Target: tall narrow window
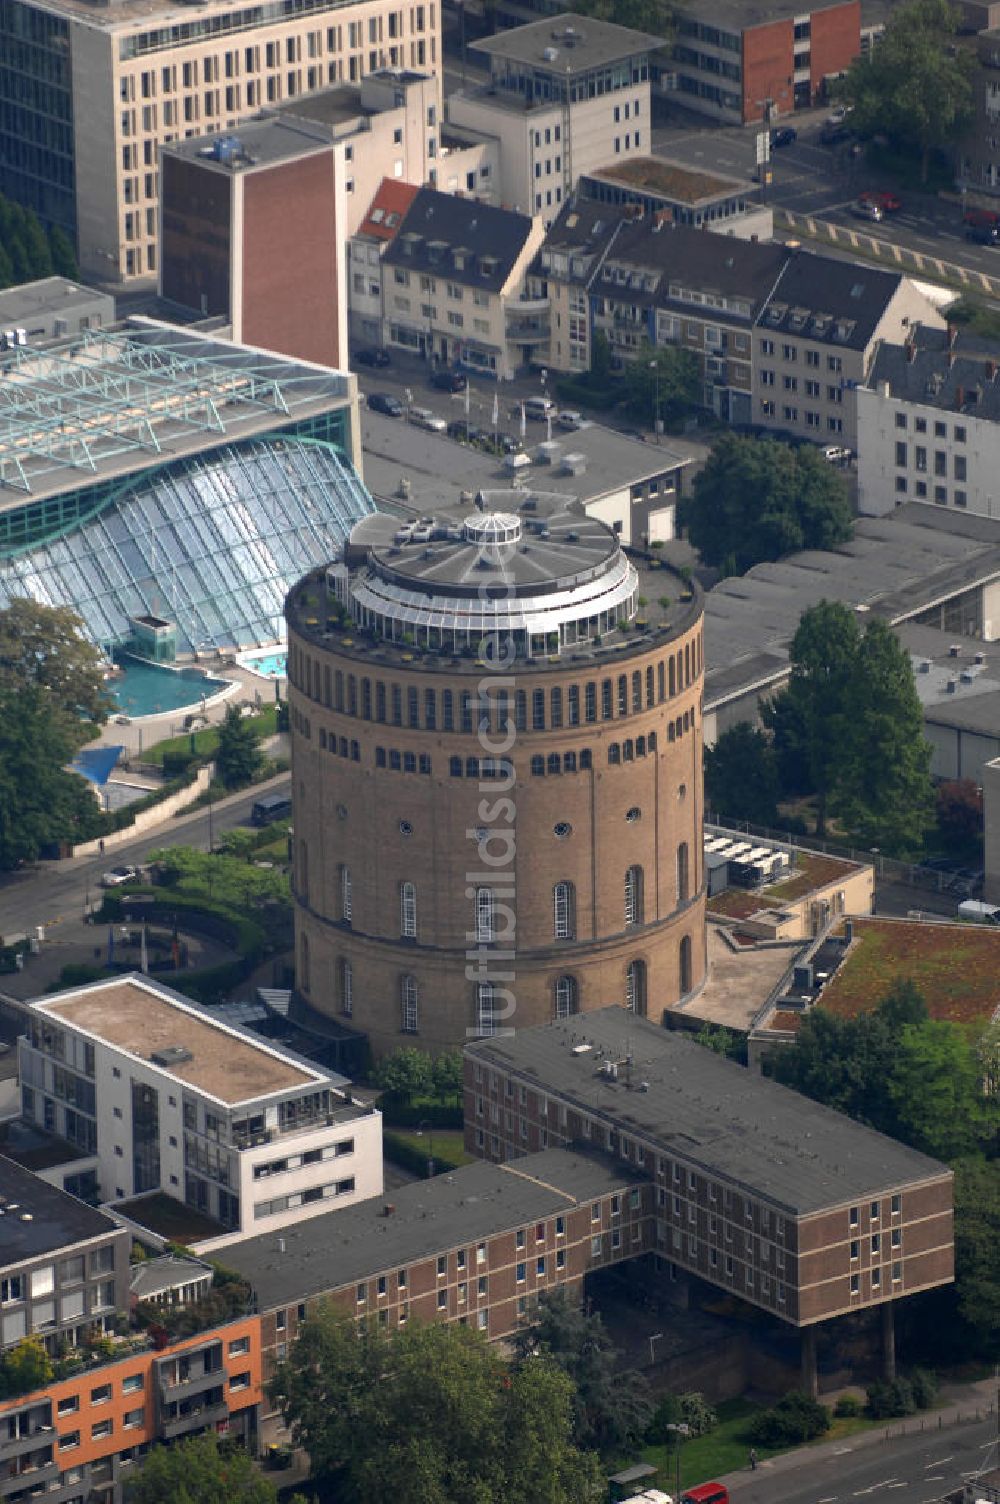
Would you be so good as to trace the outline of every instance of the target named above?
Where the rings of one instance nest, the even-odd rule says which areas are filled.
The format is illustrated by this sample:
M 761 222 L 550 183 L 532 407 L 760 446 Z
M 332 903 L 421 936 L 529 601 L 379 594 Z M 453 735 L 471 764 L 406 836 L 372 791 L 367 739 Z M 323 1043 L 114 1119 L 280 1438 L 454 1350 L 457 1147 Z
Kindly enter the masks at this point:
M 419 1004 L 418 989 L 416 980 L 412 975 L 406 974 L 401 979 L 401 1032 L 411 1034 L 417 1034 L 419 1027 Z
M 679 903 L 689 900 L 689 849 L 686 842 L 681 842 L 677 849 L 677 871 L 676 875 L 677 887 L 677 899 Z
M 341 888 L 341 916 L 344 923 L 350 925 L 352 921 L 352 885 L 350 869 L 347 865 L 342 865 L 340 870 Z
M 626 870 L 625 879 L 625 921 L 626 927 L 641 925 L 643 921 L 643 872 L 641 867 L 633 866 Z
M 495 1000 L 495 991 L 494 984 L 487 982 L 479 982 L 477 986 L 476 1000 L 477 1014 L 476 1024 L 479 1035 L 486 1037 L 494 1035 L 496 1031 Z
M 624 716 L 628 714 L 628 680 L 625 674 L 619 676 L 617 683 L 617 712 L 619 716 Z
M 308 935 L 302 934 L 300 944 L 300 964 L 299 985 L 302 991 L 309 992 L 311 984 L 310 969 L 310 947 Z
M 309 896 L 308 851 L 307 843 L 303 838 L 299 843 L 299 895 L 304 902 L 308 904 Z
M 340 962 L 340 1003 L 341 1013 L 347 1017 L 353 1016 L 353 970 L 351 961 L 343 957 Z
M 477 943 L 491 943 L 495 937 L 495 926 L 494 895 L 491 889 L 479 887 L 476 891 L 476 937 Z
M 645 963 L 640 960 L 630 962 L 626 970 L 626 993 L 625 1002 L 628 1010 L 641 1016 L 645 1016 L 647 1011 L 646 1000 L 646 970 Z
M 690 936 L 686 936 L 680 941 L 679 954 L 679 983 L 681 996 L 685 995 L 691 991 L 692 983 L 692 944 Z
M 563 1019 L 569 1017 L 577 1012 L 577 996 L 575 979 L 570 976 L 560 976 L 555 983 L 555 1015 L 557 1019 Z
M 415 884 L 407 881 L 400 884 L 400 933 L 403 938 L 417 938 L 417 905 Z
M 573 884 L 568 881 L 560 881 L 553 888 L 554 915 L 554 939 L 570 939 L 574 937 L 574 895 Z

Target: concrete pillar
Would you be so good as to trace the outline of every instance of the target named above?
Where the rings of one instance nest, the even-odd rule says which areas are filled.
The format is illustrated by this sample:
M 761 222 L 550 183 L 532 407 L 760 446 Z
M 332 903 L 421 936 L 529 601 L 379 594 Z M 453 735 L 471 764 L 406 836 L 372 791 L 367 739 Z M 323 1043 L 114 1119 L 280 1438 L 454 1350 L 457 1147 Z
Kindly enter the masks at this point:
M 892 1382 L 896 1377 L 896 1361 L 894 1335 L 894 1305 L 893 1301 L 886 1301 L 881 1308 L 883 1376 L 885 1381 Z
M 818 1385 L 816 1347 L 816 1326 L 807 1326 L 801 1332 L 801 1389 L 810 1397 L 814 1399 L 818 1397 Z

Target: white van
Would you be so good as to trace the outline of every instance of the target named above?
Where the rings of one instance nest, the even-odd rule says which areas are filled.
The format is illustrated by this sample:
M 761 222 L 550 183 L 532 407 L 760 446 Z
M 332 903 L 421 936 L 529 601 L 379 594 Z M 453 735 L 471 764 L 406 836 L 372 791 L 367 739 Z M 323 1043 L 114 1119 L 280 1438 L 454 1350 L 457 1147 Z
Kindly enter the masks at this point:
M 521 470 L 530 467 L 531 463 L 530 455 L 520 450 L 506 455 L 504 459 L 504 465 L 508 473 L 516 473 Z
M 555 403 L 546 396 L 534 396 L 526 399 L 523 404 L 525 415 L 528 420 L 543 421 L 550 416 L 555 416 Z
M 991 904 L 978 900 L 967 899 L 958 904 L 958 913 L 961 918 L 978 923 L 1000 925 L 1000 906 Z

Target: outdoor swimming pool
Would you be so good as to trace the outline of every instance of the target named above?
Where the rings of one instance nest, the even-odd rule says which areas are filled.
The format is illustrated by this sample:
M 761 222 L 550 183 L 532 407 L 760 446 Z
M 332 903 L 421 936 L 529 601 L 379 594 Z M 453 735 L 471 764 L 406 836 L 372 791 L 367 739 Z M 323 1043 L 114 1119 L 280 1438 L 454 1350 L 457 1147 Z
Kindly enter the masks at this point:
M 241 667 L 250 672 L 268 679 L 287 677 L 287 648 L 281 647 L 257 652 L 249 652 L 238 656 L 237 661 Z
M 118 664 L 122 672 L 107 684 L 122 714 L 135 718 L 199 707 L 203 698 L 210 700 L 231 687 L 233 681 L 208 677 L 202 671 L 195 668 L 172 669 L 123 655 Z

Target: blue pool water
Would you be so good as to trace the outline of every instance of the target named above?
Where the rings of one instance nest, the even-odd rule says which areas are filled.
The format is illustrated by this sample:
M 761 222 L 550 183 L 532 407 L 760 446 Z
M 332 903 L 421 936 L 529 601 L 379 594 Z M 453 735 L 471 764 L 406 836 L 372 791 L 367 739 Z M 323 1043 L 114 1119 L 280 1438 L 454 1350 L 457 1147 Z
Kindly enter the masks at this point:
M 266 678 L 285 678 L 287 674 L 287 649 L 281 649 L 259 654 L 250 654 L 242 656 L 238 659 L 240 666 L 249 671 Z
M 203 697 L 209 699 L 229 686 L 232 681 L 211 678 L 194 668 L 170 669 L 131 658 L 123 658 L 118 665 L 123 672 L 107 683 L 121 712 L 133 718 L 199 707 Z

